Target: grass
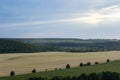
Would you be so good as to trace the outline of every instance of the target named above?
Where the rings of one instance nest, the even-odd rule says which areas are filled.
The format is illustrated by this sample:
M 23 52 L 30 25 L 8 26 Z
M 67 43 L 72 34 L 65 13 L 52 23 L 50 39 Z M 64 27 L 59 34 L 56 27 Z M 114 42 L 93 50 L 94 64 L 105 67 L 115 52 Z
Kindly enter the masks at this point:
M 95 65 L 84 67 L 78 67 L 69 69 L 65 69 L 56 71 L 52 71 L 42 72 L 35 73 L 22 75 L 18 75 L 14 77 L 1 77 L 0 80 L 28 80 L 29 77 L 40 77 L 41 76 L 46 77 L 61 76 L 78 76 L 82 73 L 84 73 L 88 74 L 93 72 L 97 72 L 108 71 L 116 72 L 120 73 L 120 61 L 115 61 L 107 63 L 106 63 Z
M 37 71 L 45 71 L 45 69 L 52 70 L 54 70 L 56 68 L 63 68 L 61 69 L 65 68 L 66 64 L 70 64 L 72 68 L 73 67 L 78 67 L 78 66 L 81 62 L 85 63 L 89 62 L 94 63 L 96 61 L 101 62 L 101 63 L 105 61 L 109 58 L 111 60 L 115 60 L 120 59 L 120 52 L 118 51 L 113 51 L 109 52 L 97 52 L 81 53 L 73 53 L 57 52 L 51 52 L 41 53 L 37 53 L 31 54 L 33 53 L 26 54 L 28 53 L 16 54 L 0 54 L 0 64 L 1 62 L 0 69 L 0 74 L 1 78 L 3 76 L 9 76 L 10 71 L 15 71 L 17 75 L 22 74 L 32 73 L 31 72 L 31 71 L 34 67 Z

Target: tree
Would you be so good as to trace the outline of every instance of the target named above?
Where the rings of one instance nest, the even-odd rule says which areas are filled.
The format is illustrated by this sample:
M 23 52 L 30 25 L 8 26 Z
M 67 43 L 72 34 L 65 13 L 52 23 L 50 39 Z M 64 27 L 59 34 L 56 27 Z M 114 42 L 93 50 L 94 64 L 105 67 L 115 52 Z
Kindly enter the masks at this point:
M 88 61 L 87 66 L 90 66 L 92 64 L 89 62 Z
M 55 72 L 56 71 L 59 69 L 55 68 Z
M 68 63 L 66 66 L 66 69 L 70 69 L 70 65 Z
M 110 62 L 109 58 L 108 60 L 107 58 L 107 62 Z
M 15 72 L 13 71 L 11 71 L 10 74 L 10 76 L 15 76 Z
M 85 65 L 82 63 L 81 62 L 79 66 L 82 67 Z
M 99 64 L 99 62 L 95 62 L 95 64 Z
M 36 73 L 36 69 L 34 69 L 33 68 L 32 73 Z

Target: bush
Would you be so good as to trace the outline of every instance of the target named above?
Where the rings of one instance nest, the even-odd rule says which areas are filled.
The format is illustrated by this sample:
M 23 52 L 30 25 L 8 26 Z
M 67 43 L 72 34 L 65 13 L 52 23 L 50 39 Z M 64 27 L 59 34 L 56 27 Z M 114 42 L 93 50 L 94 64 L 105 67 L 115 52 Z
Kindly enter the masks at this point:
M 95 64 L 99 64 L 99 62 L 95 62 Z
M 45 69 L 46 72 L 49 70 Z
M 52 80 L 62 80 L 62 77 L 58 76 L 56 76 L 51 79 Z
M 15 76 L 15 72 L 13 71 L 11 71 L 10 74 L 10 76 Z
M 66 66 L 66 69 L 70 69 L 70 65 L 68 63 Z
M 32 73 L 36 73 L 36 69 L 34 69 L 33 68 Z
M 87 80 L 87 75 L 84 73 L 83 72 L 80 76 L 80 80 Z
M 55 71 L 57 71 L 57 68 L 55 68 Z
M 77 80 L 77 78 L 78 77 L 74 76 L 70 79 L 73 80 Z
M 110 62 L 109 58 L 108 60 L 107 58 L 107 62 Z
M 55 76 L 50 78 L 44 77 L 37 77 L 39 78 L 35 77 L 29 78 L 29 80 L 120 80 L 119 75 L 119 73 L 113 72 L 103 72 L 101 73 L 91 73 L 87 75 L 85 74 L 84 73 L 77 77 L 78 76 L 69 77 L 71 76 L 62 77 L 64 76 Z
M 35 77 L 31 77 L 33 78 L 29 78 L 29 80 L 35 80 L 37 78 Z
M 119 75 L 119 73 L 114 72 L 110 72 L 109 71 L 105 72 L 102 72 L 102 80 L 120 80 Z
M 69 76 L 65 76 L 67 77 L 63 78 L 63 80 L 71 80 L 71 77 Z
M 95 73 L 92 73 L 88 75 L 88 80 L 100 80 L 100 76 L 99 75 Z
M 61 68 L 58 69 L 61 70 Z
M 92 64 L 89 62 L 88 61 L 87 66 L 90 66 Z
M 79 66 L 82 67 L 85 65 L 82 63 L 81 62 Z

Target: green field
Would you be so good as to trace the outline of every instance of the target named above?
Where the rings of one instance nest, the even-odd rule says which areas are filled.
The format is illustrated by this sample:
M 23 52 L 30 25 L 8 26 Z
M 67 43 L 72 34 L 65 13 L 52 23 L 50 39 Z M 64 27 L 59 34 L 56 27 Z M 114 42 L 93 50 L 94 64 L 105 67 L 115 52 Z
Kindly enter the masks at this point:
M 15 71 L 17 75 L 22 74 L 32 73 L 31 72 L 31 71 L 34 67 L 37 71 L 45 71 L 45 69 L 48 69 L 48 71 L 50 70 L 54 70 L 56 68 L 60 68 L 64 69 L 66 65 L 66 64 L 70 64 L 72 68 L 73 67 L 78 67 L 81 62 L 85 63 L 89 62 L 93 63 L 97 61 L 101 63 L 106 61 L 107 59 L 114 60 L 119 60 L 120 58 L 120 52 L 118 51 L 113 51 L 109 52 L 97 52 L 81 53 L 74 53 L 58 52 L 54 52 L 38 53 L 29 53 L 28 55 L 28 53 L 7 54 L 0 54 L 0 64 L 1 62 L 0 69 L 0 76 L 9 76 L 10 71 Z
M 96 65 L 84 67 L 78 67 L 70 69 L 67 69 L 66 71 L 66 69 L 55 71 L 42 72 L 30 74 L 20 75 L 13 77 L 1 77 L 0 80 L 28 80 L 29 77 L 40 77 L 41 76 L 45 77 L 48 76 L 46 77 L 60 76 L 78 76 L 82 73 L 84 73 L 88 74 L 93 72 L 97 72 L 108 71 L 116 72 L 120 73 L 120 61 L 118 60 L 119 61 L 114 61 L 109 63 L 105 63 Z

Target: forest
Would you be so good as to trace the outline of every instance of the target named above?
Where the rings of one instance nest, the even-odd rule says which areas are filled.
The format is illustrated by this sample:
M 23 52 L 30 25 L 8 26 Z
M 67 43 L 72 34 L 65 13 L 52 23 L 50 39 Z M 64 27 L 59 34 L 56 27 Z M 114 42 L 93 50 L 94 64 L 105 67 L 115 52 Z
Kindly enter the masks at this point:
M 89 39 L 85 40 L 81 39 L 68 39 L 64 38 L 62 39 L 56 38 L 55 40 L 54 38 L 52 39 L 47 38 L 49 39 L 21 39 L 17 38 L 19 39 L 11 38 L 13 39 L 5 38 L 4 39 L 0 39 L 0 53 L 26 53 L 30 52 L 28 53 L 37 52 L 58 52 L 56 51 L 63 52 L 89 52 L 106 51 L 119 51 L 120 49 L 120 40 L 116 40 L 104 39 Z

